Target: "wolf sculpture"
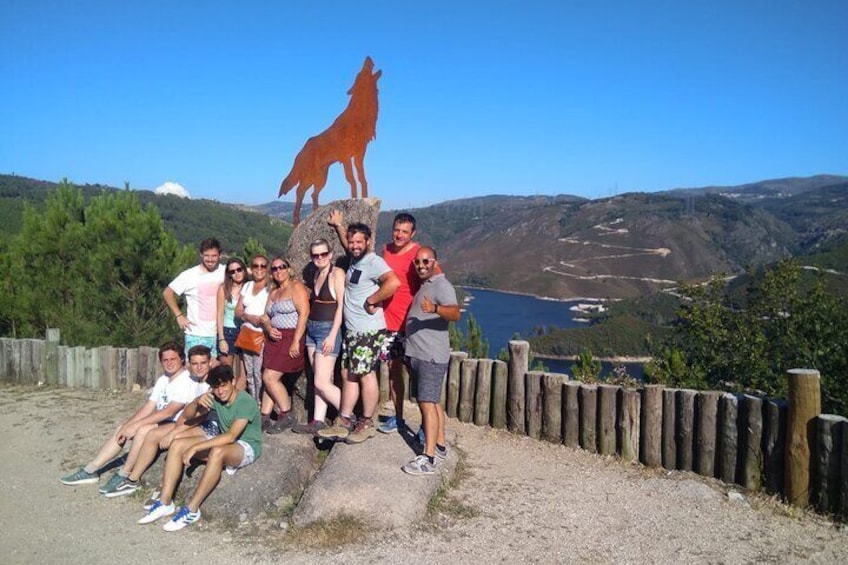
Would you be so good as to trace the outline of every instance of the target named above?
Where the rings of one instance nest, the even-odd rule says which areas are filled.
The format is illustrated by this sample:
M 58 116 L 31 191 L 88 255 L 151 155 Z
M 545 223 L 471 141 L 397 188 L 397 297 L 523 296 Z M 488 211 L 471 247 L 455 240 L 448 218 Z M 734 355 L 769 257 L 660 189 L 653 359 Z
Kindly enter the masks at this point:
M 346 108 L 325 131 L 308 139 L 296 157 L 291 170 L 281 183 L 278 196 L 282 196 L 296 187 L 296 199 L 293 219 L 295 225 L 299 224 L 302 201 L 308 189 L 312 188 L 313 212 L 318 206 L 318 196 L 326 183 L 330 165 L 339 161 L 344 169 L 344 175 L 351 188 L 351 198 L 357 198 L 357 178 L 361 187 L 360 194 L 362 198 L 368 197 L 368 186 L 365 174 L 364 159 L 368 143 L 376 137 L 376 124 L 378 112 L 378 95 L 377 82 L 381 75 L 381 71 L 372 72 L 375 65 L 370 57 L 366 57 L 363 66 L 349 91 L 350 99 Z M 356 179 L 353 170 L 354 165 L 356 169 Z

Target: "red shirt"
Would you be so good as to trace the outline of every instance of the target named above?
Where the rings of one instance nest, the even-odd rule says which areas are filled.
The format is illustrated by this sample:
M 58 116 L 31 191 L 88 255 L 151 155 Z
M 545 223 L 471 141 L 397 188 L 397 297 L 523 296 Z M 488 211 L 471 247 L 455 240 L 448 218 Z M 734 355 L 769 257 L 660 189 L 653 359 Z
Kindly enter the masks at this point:
M 405 327 L 406 316 L 411 306 L 414 296 L 420 287 L 421 282 L 414 267 L 413 262 L 420 244 L 412 242 L 401 254 L 391 251 L 389 243 L 383 248 L 383 258 L 400 280 L 400 285 L 394 295 L 386 300 L 384 304 L 384 314 L 387 330 L 392 331 L 403 331 Z

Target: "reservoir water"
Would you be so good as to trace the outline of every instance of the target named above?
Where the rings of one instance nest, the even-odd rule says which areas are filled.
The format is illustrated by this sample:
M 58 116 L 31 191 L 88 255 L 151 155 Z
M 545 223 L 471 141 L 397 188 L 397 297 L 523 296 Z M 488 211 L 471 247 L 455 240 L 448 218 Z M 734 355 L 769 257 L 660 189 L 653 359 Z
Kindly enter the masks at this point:
M 586 323 L 574 320 L 580 317 L 580 313 L 570 309 L 575 305 L 591 303 L 591 300 L 559 301 L 497 291 L 463 287 L 463 291 L 472 298 L 464 306 L 465 312 L 458 326 L 465 332 L 467 328 L 466 314 L 472 314 L 480 326 L 484 337 L 489 343 L 489 358 L 497 358 L 499 350 L 507 348 L 508 340 L 514 339 L 516 333 L 525 336 L 532 335 L 534 328 L 553 326 L 560 328 L 586 327 Z M 570 374 L 572 360 L 542 359 L 543 363 L 549 371 Z M 638 363 L 626 363 L 628 373 L 637 378 L 642 378 L 642 365 Z M 610 373 L 613 367 L 612 363 L 602 362 L 602 374 Z

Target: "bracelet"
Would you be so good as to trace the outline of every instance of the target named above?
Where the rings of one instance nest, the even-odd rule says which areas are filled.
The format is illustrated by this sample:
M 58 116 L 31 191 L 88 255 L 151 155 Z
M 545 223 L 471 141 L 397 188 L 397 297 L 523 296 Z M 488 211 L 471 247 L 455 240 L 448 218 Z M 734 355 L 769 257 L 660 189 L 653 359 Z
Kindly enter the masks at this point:
M 185 315 L 181 312 L 175 316 L 175 319 L 177 319 L 184 316 Z

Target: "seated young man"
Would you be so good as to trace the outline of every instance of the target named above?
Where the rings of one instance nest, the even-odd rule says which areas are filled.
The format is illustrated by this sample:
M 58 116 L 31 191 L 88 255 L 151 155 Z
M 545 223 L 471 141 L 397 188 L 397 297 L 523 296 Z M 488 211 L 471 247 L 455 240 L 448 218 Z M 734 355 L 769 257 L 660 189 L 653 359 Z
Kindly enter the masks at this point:
M 174 515 L 164 526 L 165 531 L 177 531 L 199 520 L 201 516 L 200 506 L 217 485 L 224 470 L 231 474 L 255 461 L 261 454 L 261 417 L 256 402 L 248 393 L 236 389 L 231 366 L 220 365 L 210 370 L 207 381 L 212 393 L 204 394 L 186 407 L 184 414 L 189 419 L 213 409 L 217 412 L 220 431 L 219 435 L 213 435 L 208 428 L 192 428 L 181 433 L 181 437 L 172 442 L 166 461 L 160 497 L 138 524 L 149 524 L 163 517 Z M 177 511 L 173 502 L 176 486 L 185 468 L 195 458 L 208 461 L 195 490 L 188 503 Z
M 99 491 L 106 497 L 111 498 L 134 493 L 140 486 L 139 481 L 144 472 L 153 464 L 161 449 L 167 449 L 170 442 L 165 438 L 187 427 L 182 412 L 172 421 L 147 424 L 139 428 L 125 463 Z M 210 368 L 211 350 L 205 345 L 196 345 L 189 349 L 189 375 L 194 385 L 194 389 L 189 402 L 209 391 L 209 386 L 205 381 Z
M 103 444 L 94 459 L 72 474 L 61 478 L 61 482 L 66 485 L 91 484 L 98 482 L 101 468 L 114 459 L 121 453 L 127 440 L 132 440 L 133 446 L 139 448 L 128 455 L 127 463 L 132 465 L 147 434 L 161 423 L 173 422 L 187 404 L 196 398 L 197 383 L 191 379 L 189 372 L 185 370 L 183 349 L 175 343 L 170 342 L 160 346 L 159 357 L 164 373 L 157 381 L 147 401 L 128 419 L 120 423 L 115 431 Z

